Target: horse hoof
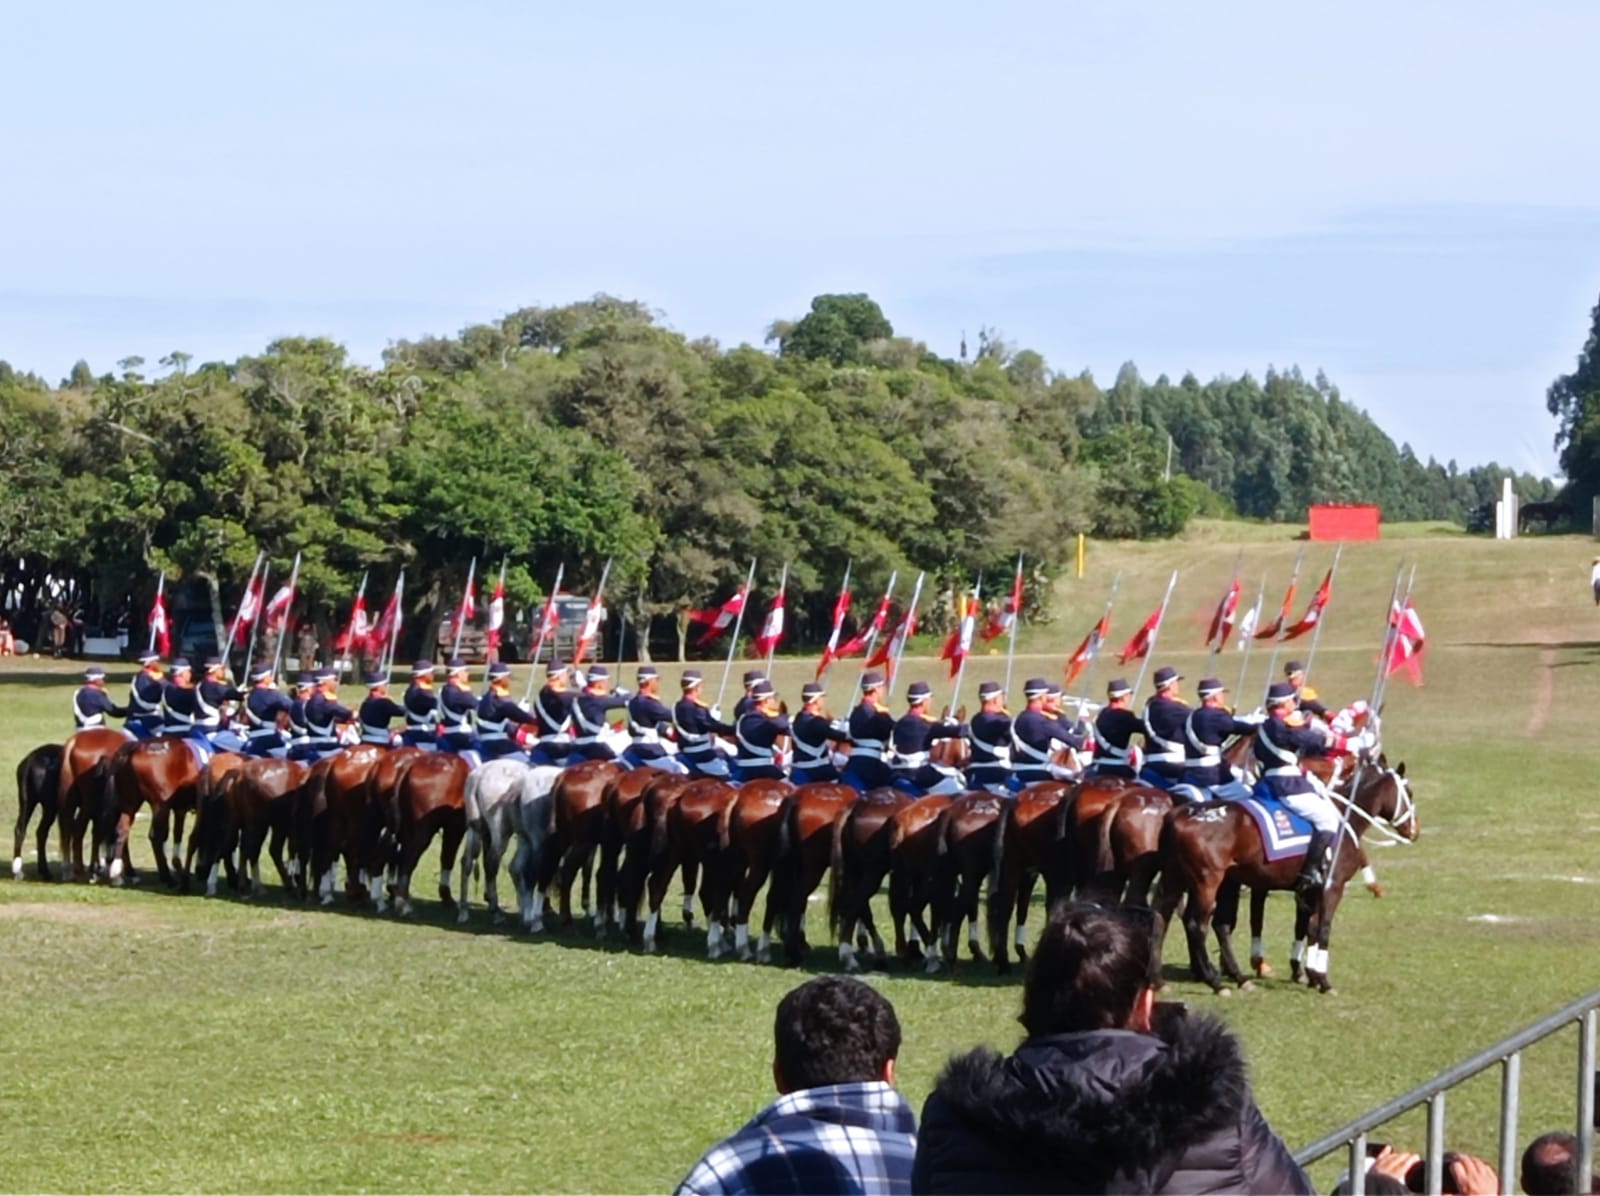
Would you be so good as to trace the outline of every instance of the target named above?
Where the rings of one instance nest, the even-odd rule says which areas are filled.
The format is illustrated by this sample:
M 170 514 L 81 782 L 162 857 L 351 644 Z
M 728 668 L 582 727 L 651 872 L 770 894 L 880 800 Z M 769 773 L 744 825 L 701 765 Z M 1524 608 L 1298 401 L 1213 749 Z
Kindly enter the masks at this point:
M 1249 979 L 1244 979 L 1239 982 L 1238 986 L 1239 992 L 1251 992 L 1255 991 L 1255 983 Z
M 467 924 L 469 920 L 469 910 L 464 906 L 458 909 L 456 920 L 458 924 L 463 925 Z
M 535 918 L 527 924 L 527 929 L 530 934 L 541 934 L 544 930 L 544 924 L 542 918 Z
M 334 897 L 330 894 L 324 894 L 319 899 L 319 905 L 323 907 L 331 907 L 334 903 Z
M 1374 882 L 1366 887 L 1374 898 L 1383 898 L 1386 894 L 1386 890 L 1382 884 L 1377 882 Z
M 21 881 L 24 876 L 24 866 L 21 857 L 13 858 L 12 865 L 12 872 L 14 879 Z
M 1251 964 L 1252 968 L 1258 977 L 1263 978 L 1267 978 L 1271 977 L 1275 974 L 1273 969 L 1269 963 L 1264 959 L 1252 959 Z
M 738 955 L 739 962 L 750 962 L 754 960 L 754 952 L 747 946 L 739 950 Z
M 769 964 L 771 961 L 771 952 L 763 950 L 756 953 L 755 960 L 758 964 Z
M 928 956 L 924 962 L 924 969 L 925 973 L 930 975 L 940 973 L 942 966 L 942 961 L 936 956 Z
M 1291 966 L 1291 982 L 1298 984 L 1302 982 L 1304 974 L 1301 966 L 1297 963 Z
M 496 926 L 503 925 L 506 920 L 504 913 L 498 909 L 491 910 L 490 924 Z M 465 912 L 464 910 L 462 920 L 465 921 Z
M 1233 994 L 1232 990 L 1224 986 L 1217 986 L 1214 991 L 1216 996 L 1222 998 L 1230 998 Z
M 1026 966 L 1028 957 L 1026 951 L 1021 946 L 1017 946 L 1016 951 L 1019 966 Z

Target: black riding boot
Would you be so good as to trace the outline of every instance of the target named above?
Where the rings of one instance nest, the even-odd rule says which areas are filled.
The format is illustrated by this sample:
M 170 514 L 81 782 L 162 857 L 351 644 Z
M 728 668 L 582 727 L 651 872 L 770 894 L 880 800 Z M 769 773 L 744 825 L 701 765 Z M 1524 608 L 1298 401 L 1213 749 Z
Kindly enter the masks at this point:
M 1296 883 L 1297 896 L 1308 903 L 1319 895 L 1325 884 L 1325 862 L 1332 835 L 1313 829 L 1301 873 Z

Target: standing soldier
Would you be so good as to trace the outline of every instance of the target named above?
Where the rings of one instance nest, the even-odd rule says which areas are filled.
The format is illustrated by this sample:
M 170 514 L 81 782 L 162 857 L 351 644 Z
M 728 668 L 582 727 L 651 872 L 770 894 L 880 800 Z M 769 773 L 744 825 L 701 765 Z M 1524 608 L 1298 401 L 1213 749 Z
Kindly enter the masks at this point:
M 933 692 L 926 682 L 917 681 L 910 684 L 907 691 L 908 710 L 894 725 L 892 739 L 895 755 L 894 770 L 897 781 L 910 785 L 926 795 L 958 795 L 965 790 L 964 778 L 958 770 L 931 762 L 930 745 L 937 740 L 965 737 L 965 729 L 956 720 L 941 720 L 932 715 L 929 709 Z
M 672 711 L 659 697 L 659 674 L 655 666 L 646 664 L 639 667 L 637 674 L 637 692 L 627 700 L 627 726 L 632 742 L 622 758 L 631 767 L 652 767 L 667 772 L 684 773 L 688 770 L 679 762 L 667 738 L 671 734 L 673 716 Z
M 570 688 L 571 670 L 570 665 L 559 659 L 552 659 L 547 666 L 547 680 L 536 696 L 533 712 L 536 718 L 537 742 L 530 752 L 532 763 L 542 765 L 563 765 L 572 749 L 571 723 L 574 695 Z
M 484 758 L 490 760 L 512 755 L 520 751 L 512 728 L 516 726 L 532 726 L 536 721 L 534 716 L 517 705 L 510 697 L 511 669 L 506 663 L 496 661 L 488 669 L 489 687 L 479 702 L 477 709 L 478 742 Z
M 673 709 L 673 719 L 680 750 L 679 758 L 692 775 L 726 779 L 729 775 L 728 765 L 713 736 L 735 734 L 734 725 L 721 721 L 718 709 L 706 706 L 702 697 L 703 676 L 698 669 L 686 669 L 681 678 L 682 696 Z
M 587 671 L 585 688 L 574 698 L 571 709 L 574 728 L 576 732 L 571 760 L 614 761 L 616 753 L 606 739 L 608 728 L 607 713 L 613 710 L 627 709 L 629 694 L 625 691 L 610 692 L 609 667 L 598 662 Z
M 1249 791 L 1233 774 L 1223 757 L 1223 747 L 1232 737 L 1255 735 L 1256 723 L 1236 718 L 1225 706 L 1225 689 L 1219 678 L 1207 677 L 1198 682 L 1197 692 L 1202 704 L 1190 714 L 1185 727 L 1187 758 L 1183 783 L 1200 789 L 1203 798 L 1237 800 L 1249 796 Z
M 893 784 L 893 774 L 886 760 L 894 732 L 895 719 L 884 701 L 885 683 L 883 674 L 870 670 L 861 677 L 861 699 L 851 712 L 848 723 L 850 743 L 850 753 L 841 779 L 863 793 Z
M 847 724 L 829 719 L 821 706 L 825 691 L 820 683 L 813 681 L 804 684 L 801 691 L 802 709 L 791 721 L 791 740 L 793 747 L 791 779 L 795 785 L 839 781 L 839 774 L 833 763 L 830 744 L 848 745 L 850 740 Z
M 1004 795 L 1014 791 L 1011 782 L 1010 745 L 1012 718 L 1004 708 L 1004 692 L 999 682 L 985 681 L 979 687 L 980 711 L 972 718 L 970 729 L 971 756 L 968 767 L 968 781 L 972 788 Z
M 1184 731 L 1192 709 L 1181 700 L 1178 683 L 1184 678 L 1175 668 L 1165 666 L 1157 669 L 1154 675 L 1155 694 L 1146 704 L 1143 720 L 1143 733 L 1146 745 L 1146 759 L 1138 777 L 1141 781 L 1164 790 L 1169 790 L 1182 779 L 1186 765 L 1185 738 Z
M 98 666 L 90 666 L 85 671 L 83 685 L 74 693 L 73 710 L 76 730 L 106 727 L 106 715 L 127 719 L 131 716 L 129 707 L 119 706 L 113 702 L 106 690 L 106 675 L 104 669 Z
M 1074 771 L 1052 762 L 1053 755 L 1063 746 L 1077 752 L 1082 749 L 1085 741 L 1072 724 L 1047 709 L 1051 687 L 1045 679 L 1034 678 L 1025 682 L 1024 693 L 1027 705 L 1012 724 L 1011 735 L 1013 775 L 1017 784 L 1022 787 L 1039 781 L 1070 778 Z
M 777 743 L 780 737 L 793 735 L 789 718 L 779 713 L 777 697 L 772 683 L 763 677 L 753 683 L 748 693 L 751 704 L 749 709 L 734 722 L 737 746 L 736 765 L 740 779 L 746 781 L 762 779 L 784 780 L 784 771 L 777 758 Z
M 144 652 L 139 657 L 140 671 L 132 678 L 125 729 L 138 739 L 149 738 L 160 730 L 162 723 L 162 706 L 164 690 L 164 671 L 159 655 L 153 652 Z
M 368 691 L 368 696 L 359 706 L 357 713 L 361 743 L 389 747 L 395 744 L 395 735 L 390 729 L 390 723 L 396 719 L 404 719 L 407 713 L 404 706 L 393 701 L 389 696 L 387 678 L 379 671 L 368 671 L 364 678 Z
M 470 670 L 463 658 L 453 657 L 447 663 L 447 683 L 439 698 L 439 723 L 444 749 L 459 754 L 470 752 L 475 746 L 474 718 L 479 701 L 470 688 Z
M 434 691 L 433 680 L 436 667 L 432 660 L 422 660 L 414 663 L 411 669 L 412 679 L 403 697 L 405 712 L 405 729 L 400 737 L 403 744 L 433 750 L 437 749 L 437 727 L 439 720 L 439 697 Z
M 1094 757 L 1088 771 L 1089 775 L 1122 778 L 1130 781 L 1136 778 L 1131 740 L 1133 735 L 1142 733 L 1143 723 L 1131 709 L 1132 689 L 1126 680 L 1119 678 L 1108 683 L 1107 703 L 1099 712 L 1093 724 Z
M 279 721 L 292 721 L 292 704 L 287 696 L 277 690 L 273 684 L 273 669 L 269 662 L 257 662 L 250 671 L 251 688 L 243 704 L 243 711 L 248 731 L 246 747 L 247 754 L 258 757 L 285 758 L 288 744 Z

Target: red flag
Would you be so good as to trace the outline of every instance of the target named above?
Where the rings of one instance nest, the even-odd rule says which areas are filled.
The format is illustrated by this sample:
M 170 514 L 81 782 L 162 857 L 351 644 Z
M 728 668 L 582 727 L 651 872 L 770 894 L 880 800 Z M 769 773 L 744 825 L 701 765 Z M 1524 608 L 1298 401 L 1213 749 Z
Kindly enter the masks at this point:
M 556 633 L 559 623 L 559 613 L 556 603 L 556 591 L 553 587 L 543 607 L 537 624 L 533 629 L 529 649 L 531 654 L 542 642 L 548 642 Z
M 503 581 L 497 581 L 489 603 L 486 640 L 487 648 L 497 649 L 501 646 L 502 630 L 504 623 L 505 599 Z
M 894 664 L 903 653 L 905 645 L 916 629 L 915 609 L 909 606 L 901 618 L 892 636 L 883 641 L 866 663 L 866 668 L 883 667 L 887 670 L 887 680 L 892 683 Z
M 250 584 L 241 599 L 238 613 L 235 623 L 235 634 L 243 633 L 252 625 L 260 614 L 262 605 L 264 579 L 259 578 Z
M 975 627 L 977 600 L 963 593 L 958 597 L 957 610 L 957 623 L 941 648 L 940 658 L 949 661 L 951 677 L 955 676 L 970 651 Z
M 170 630 L 170 622 L 162 590 L 158 588 L 149 616 L 149 625 L 155 640 L 156 651 L 163 657 L 170 656 L 171 649 Z
M 1259 627 L 1254 634 L 1256 639 L 1272 639 L 1278 636 L 1282 630 L 1289 617 L 1296 589 L 1295 581 L 1291 579 L 1277 617 L 1269 624 Z
M 1091 630 L 1069 658 L 1065 670 L 1067 686 L 1074 684 L 1097 654 L 1109 633 L 1110 617 L 1108 612 Z
M 851 602 L 851 596 L 848 590 L 842 589 L 836 601 L 833 613 L 831 631 L 815 675 L 819 681 L 834 659 L 842 654 L 838 647 L 844 619 L 848 613 Z
M 886 591 L 868 627 L 858 630 L 857 634 L 840 647 L 836 655 L 841 658 L 851 656 L 863 651 L 869 643 L 875 642 L 886 626 L 890 610 L 890 596 Z
M 461 602 L 452 621 L 451 630 L 452 638 L 458 638 L 462 635 L 465 625 L 476 617 L 475 586 L 470 576 Z
M 1020 612 L 1023 594 L 1023 576 L 1021 564 L 1019 560 L 1012 591 L 1000 607 L 992 614 L 982 633 L 982 639 L 989 641 L 1007 633 L 1012 629 Z
M 1240 581 L 1235 578 L 1214 612 L 1205 643 L 1208 648 L 1216 641 L 1215 645 L 1218 650 L 1225 648 L 1227 640 L 1234 627 L 1235 617 L 1240 597 Z
M 1119 663 L 1126 664 L 1130 660 L 1140 659 L 1147 654 L 1163 614 L 1163 607 L 1159 605 L 1147 618 L 1136 633 L 1118 653 Z
M 1296 622 L 1284 630 L 1283 635 L 1284 640 L 1297 638 L 1316 626 L 1331 596 L 1331 583 L 1332 573 L 1331 568 L 1320 584 L 1303 616 Z
M 706 630 L 695 642 L 696 649 L 706 647 L 734 625 L 742 612 L 747 596 L 746 588 L 742 583 L 735 594 L 717 607 L 690 610 L 687 615 L 690 621 L 705 626 Z
M 265 626 L 269 632 L 281 632 L 284 628 L 294 596 L 294 590 L 291 584 L 286 583 L 276 592 L 266 605 L 264 612 Z
M 367 633 L 366 645 L 369 655 L 383 656 L 400 622 L 399 601 L 399 585 L 391 596 L 377 621 Z
M 584 625 L 574 649 L 573 664 L 577 665 L 581 663 L 599 635 L 601 625 L 606 615 L 606 609 L 602 602 L 601 595 L 597 592 L 586 609 Z
M 337 652 L 342 655 L 347 654 L 367 643 L 371 632 L 365 607 L 364 594 L 358 594 L 354 602 L 350 620 L 345 629 L 336 637 L 335 646 Z
M 1414 684 L 1422 684 L 1420 657 L 1425 644 L 1425 635 L 1422 622 L 1408 596 L 1403 605 L 1395 602 L 1390 614 L 1391 636 L 1385 675 L 1391 675 L 1400 668 L 1405 668 Z
M 765 658 L 773 652 L 782 638 L 785 622 L 785 593 L 781 588 L 774 597 L 768 609 L 762 628 L 754 639 L 755 655 Z

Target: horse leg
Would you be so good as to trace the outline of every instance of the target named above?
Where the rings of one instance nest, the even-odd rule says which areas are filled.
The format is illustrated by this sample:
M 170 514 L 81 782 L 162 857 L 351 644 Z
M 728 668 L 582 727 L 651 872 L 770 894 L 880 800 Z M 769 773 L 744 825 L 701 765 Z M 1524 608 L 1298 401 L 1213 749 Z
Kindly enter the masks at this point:
M 1251 921 L 1251 966 L 1258 977 L 1267 978 L 1273 976 L 1273 970 L 1266 959 L 1264 943 L 1264 915 L 1269 891 L 1264 887 L 1254 887 L 1251 891 L 1250 917 Z
M 186 813 L 185 809 L 174 802 L 172 806 L 171 827 L 172 831 L 171 846 L 171 866 L 174 873 L 178 876 L 181 889 L 187 892 L 188 876 L 183 854 L 183 842 Z
M 474 868 L 477 862 L 483 835 L 483 831 L 478 823 L 472 823 L 466 830 L 462 852 L 460 897 L 457 910 L 457 920 L 459 924 L 466 924 L 469 918 L 471 881 Z M 486 876 L 484 888 L 486 899 L 491 885 Z M 485 866 L 487 874 L 488 867 L 486 862 Z
M 292 889 L 293 881 L 284 857 L 285 833 L 282 827 L 274 821 L 270 826 L 267 844 L 267 849 L 280 879 L 280 884 L 286 893 Z
M 652 862 L 648 882 L 648 913 L 643 932 L 643 950 L 647 953 L 655 953 L 657 933 L 660 923 L 660 911 L 678 863 L 675 850 L 670 845 Z
M 1216 902 L 1216 888 L 1207 889 L 1197 886 L 1191 890 L 1184 915 L 1184 920 L 1192 964 L 1197 979 L 1207 984 L 1219 995 L 1225 991 L 1220 975 L 1210 959 L 1207 937 Z
M 1038 878 L 1038 873 L 1029 871 L 1024 873 L 1021 882 L 1018 886 L 1014 911 L 1015 922 L 1014 927 L 1013 946 L 1020 966 L 1027 963 L 1027 944 L 1026 921 L 1035 884 Z
M 38 879 L 49 881 L 54 879 L 47 861 L 47 847 L 49 834 L 58 817 L 55 802 L 43 802 L 41 806 L 41 820 L 36 836 L 36 854 Z M 14 861 L 14 870 L 20 878 L 20 869 Z M 63 872 L 65 872 L 65 864 L 63 860 Z
M 573 921 L 571 909 L 571 891 L 582 864 L 584 847 L 580 844 L 575 842 L 570 844 L 560 859 L 556 881 L 559 901 L 560 923 L 564 929 L 571 927 Z M 584 903 L 587 907 L 587 881 L 585 887 Z
M 26 785 L 20 785 L 19 790 L 19 805 L 15 826 L 12 871 L 14 879 L 20 880 L 24 877 L 23 848 L 28 824 L 31 819 L 34 803 L 29 801 L 29 797 L 26 791 Z M 42 872 L 42 878 L 49 879 Z
M 1252 987 L 1239 965 L 1232 944 L 1232 933 L 1236 925 L 1241 887 L 1238 881 L 1225 882 L 1219 890 L 1213 922 L 1213 927 L 1218 943 L 1223 973 L 1243 990 Z
M 440 862 L 439 895 L 441 902 L 448 908 L 455 904 L 452 888 L 453 878 L 452 874 L 465 832 L 464 819 L 451 818 L 440 828 L 441 846 Z
M 169 864 L 166 851 L 172 814 L 170 805 L 156 807 L 152 817 L 150 832 L 148 838 L 156 859 L 159 874 L 163 883 L 170 887 L 176 887 L 177 879 Z
M 1330 996 L 1334 991 L 1329 979 L 1329 943 L 1333 921 L 1345 886 L 1343 881 L 1338 881 L 1326 889 L 1312 919 L 1313 931 L 1306 953 L 1306 966 L 1308 985 L 1315 990 Z
M 134 817 L 131 812 L 119 812 L 114 828 L 108 835 L 107 873 L 108 879 L 113 886 L 120 886 L 124 884 L 125 862 L 124 853 Z
M 683 888 L 683 921 L 686 928 L 694 928 L 694 902 L 699 880 L 699 862 L 693 859 L 684 861 L 682 866 Z M 704 910 L 704 901 L 702 896 L 702 910 Z
M 1310 931 L 1311 911 L 1296 899 L 1295 904 L 1296 911 L 1294 935 L 1290 953 L 1292 982 L 1299 983 L 1304 977 L 1306 942 Z
M 594 910 L 591 900 L 593 889 L 593 880 L 594 866 L 597 847 L 591 843 L 582 855 L 581 872 L 581 904 L 586 920 L 593 918 Z
M 491 926 L 504 924 L 505 915 L 499 903 L 498 890 L 498 877 L 504 861 L 506 846 L 505 837 L 506 829 L 502 826 L 491 826 L 482 846 L 483 887 L 486 904 L 489 910 Z M 473 868 L 464 855 L 462 862 L 463 884 L 464 889 Z

